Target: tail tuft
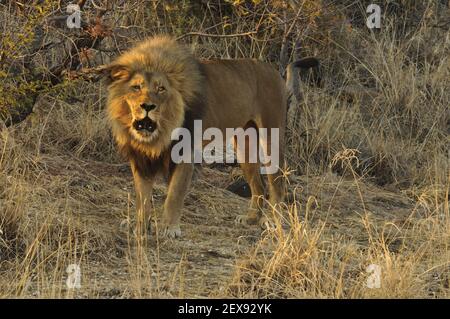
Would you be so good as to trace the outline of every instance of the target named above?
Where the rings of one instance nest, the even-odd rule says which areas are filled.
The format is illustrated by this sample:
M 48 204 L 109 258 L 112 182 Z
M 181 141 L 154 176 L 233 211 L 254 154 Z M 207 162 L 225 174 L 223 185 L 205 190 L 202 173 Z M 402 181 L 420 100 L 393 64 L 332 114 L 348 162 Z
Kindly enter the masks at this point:
M 309 57 L 290 63 L 287 67 L 287 72 L 286 83 L 288 94 L 290 100 L 289 107 L 293 102 L 298 103 L 301 99 L 301 93 L 299 88 L 300 84 L 299 76 L 295 69 L 298 68 L 305 69 L 314 68 L 318 68 L 320 64 L 319 60 L 313 57 Z M 291 101 L 294 97 L 296 101 Z
M 318 67 L 320 63 L 319 64 L 319 60 L 313 57 L 309 57 L 290 63 L 295 67 L 306 69 L 316 67 Z
M 316 68 L 316 75 L 318 75 L 318 69 L 320 64 L 318 59 L 312 57 L 308 57 L 291 63 L 287 66 L 286 75 L 286 85 L 288 97 L 288 126 L 292 125 L 293 118 L 293 114 L 291 114 L 295 108 L 299 103 L 302 99 L 302 95 L 300 89 L 300 82 L 299 75 L 296 69 L 298 68 L 305 69 Z M 321 82 L 320 81 L 320 77 L 317 76 L 317 81 Z

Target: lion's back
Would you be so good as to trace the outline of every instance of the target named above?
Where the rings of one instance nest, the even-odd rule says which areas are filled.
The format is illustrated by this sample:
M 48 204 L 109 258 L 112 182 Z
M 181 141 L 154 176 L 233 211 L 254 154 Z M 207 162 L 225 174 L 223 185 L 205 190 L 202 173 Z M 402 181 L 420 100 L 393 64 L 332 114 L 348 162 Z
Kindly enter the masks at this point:
M 219 59 L 213 60 L 201 61 L 205 77 L 207 100 L 207 112 L 215 125 L 221 125 L 215 120 L 222 117 L 237 117 L 232 122 L 239 122 L 239 118 L 255 118 L 255 114 L 280 112 L 284 112 L 286 103 L 286 93 L 284 81 L 276 69 L 271 65 L 267 63 L 253 59 Z

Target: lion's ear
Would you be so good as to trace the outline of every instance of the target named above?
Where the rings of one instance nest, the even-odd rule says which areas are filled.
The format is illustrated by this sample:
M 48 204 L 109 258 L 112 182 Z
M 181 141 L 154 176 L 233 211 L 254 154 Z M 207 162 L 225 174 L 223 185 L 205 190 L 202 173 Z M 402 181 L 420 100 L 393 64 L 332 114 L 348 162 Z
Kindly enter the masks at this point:
M 104 73 L 106 78 L 107 84 L 110 84 L 116 81 L 121 80 L 125 80 L 129 78 L 130 76 L 130 70 L 126 67 L 122 65 L 116 64 L 111 64 L 104 69 Z

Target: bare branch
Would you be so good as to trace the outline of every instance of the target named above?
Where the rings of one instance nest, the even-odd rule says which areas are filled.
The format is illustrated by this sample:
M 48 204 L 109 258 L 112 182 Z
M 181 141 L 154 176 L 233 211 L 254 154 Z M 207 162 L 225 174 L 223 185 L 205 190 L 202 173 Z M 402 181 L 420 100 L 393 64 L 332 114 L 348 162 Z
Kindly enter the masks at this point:
M 96 82 L 100 80 L 102 78 L 107 67 L 106 65 L 100 65 L 100 66 L 89 68 L 83 68 L 79 70 L 75 71 L 63 71 L 61 75 L 71 80 L 78 79 L 80 79 L 91 82 Z
M 257 33 L 257 31 L 251 31 L 249 32 L 233 34 L 210 34 L 198 32 L 190 32 L 183 35 L 177 38 L 177 40 L 184 38 L 188 36 L 200 36 L 204 37 L 221 38 L 229 38 L 240 37 L 256 35 Z

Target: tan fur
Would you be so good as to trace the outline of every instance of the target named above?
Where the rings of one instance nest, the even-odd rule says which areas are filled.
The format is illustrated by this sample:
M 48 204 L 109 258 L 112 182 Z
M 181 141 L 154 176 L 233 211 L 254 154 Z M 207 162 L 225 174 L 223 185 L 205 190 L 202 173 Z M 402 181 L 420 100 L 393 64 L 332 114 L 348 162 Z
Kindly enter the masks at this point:
M 143 210 L 147 219 L 149 215 L 152 185 L 155 175 L 166 172 L 170 176 L 167 199 L 164 205 L 164 224 L 169 236 L 180 236 L 179 224 L 184 198 L 188 190 L 193 169 L 193 164 L 171 165 L 169 156 L 172 130 L 195 118 L 202 119 L 203 128 L 216 127 L 221 129 L 254 126 L 258 128 L 280 128 L 280 166 L 283 162 L 284 136 L 287 102 L 287 92 L 285 82 L 275 69 L 265 63 L 250 59 L 230 60 L 198 61 L 187 49 L 170 38 L 160 36 L 146 40 L 122 55 L 108 68 L 109 80 L 108 114 L 113 134 L 119 147 L 129 159 L 133 168 L 137 197 L 137 209 Z M 258 164 L 241 164 L 242 168 L 253 194 L 248 215 L 238 220 L 252 223 L 263 223 L 261 209 L 264 190 Z M 268 176 L 270 201 L 274 204 L 284 199 L 284 184 L 279 172 Z M 158 106 L 147 115 L 158 124 L 155 133 L 151 134 L 133 129 L 133 123 L 145 117 L 147 113 L 143 108 L 145 104 Z M 133 91 L 137 82 L 140 86 L 139 92 Z M 156 88 L 163 86 L 162 93 Z
M 200 93 L 202 78 L 194 58 L 187 49 L 166 37 L 155 37 L 140 44 L 121 56 L 110 66 L 111 76 L 115 76 L 114 72 L 121 69 L 124 73 L 122 78 L 112 79 L 109 89 L 108 104 L 108 112 L 113 132 L 119 146 L 131 143 L 133 147 L 137 149 L 151 157 L 156 157 L 170 145 L 170 133 L 182 124 L 184 117 L 185 105 L 195 99 L 196 95 Z M 123 82 L 131 72 L 158 72 L 165 75 L 175 89 L 169 101 L 165 103 L 170 107 L 163 108 L 165 112 L 160 116 L 165 120 L 165 125 L 161 127 L 160 138 L 156 138 L 150 143 L 141 144 L 139 140 L 133 139 L 130 133 L 131 118 L 128 112 L 126 96 L 127 88 Z M 138 109 L 138 105 L 133 105 L 134 109 Z M 128 99 L 136 98 L 132 96 Z

